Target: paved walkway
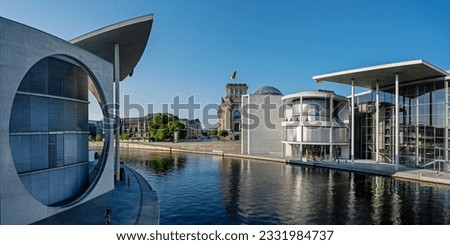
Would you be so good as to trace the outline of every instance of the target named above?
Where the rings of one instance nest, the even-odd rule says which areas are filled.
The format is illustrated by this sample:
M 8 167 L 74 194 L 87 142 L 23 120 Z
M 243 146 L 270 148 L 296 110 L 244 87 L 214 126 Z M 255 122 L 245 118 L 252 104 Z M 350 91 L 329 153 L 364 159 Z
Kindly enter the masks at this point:
M 104 211 L 109 206 L 112 210 L 111 225 L 152 225 L 159 224 L 159 207 L 156 193 L 144 178 L 133 170 L 125 166 L 126 172 L 131 176 L 129 185 L 127 181 L 120 181 L 115 183 L 115 189 L 96 198 L 66 211 L 37 222 L 33 224 L 46 225 L 105 225 L 105 220 Z
M 395 169 L 395 165 L 391 164 L 383 163 L 378 163 L 378 165 L 375 161 L 367 160 L 355 160 L 355 164 L 351 164 L 349 160 L 340 160 L 339 163 L 334 161 L 330 162 L 314 162 L 310 161 L 306 162 L 301 162 L 298 160 L 289 160 L 288 163 L 296 164 L 321 167 L 341 170 L 387 176 L 398 178 L 413 180 L 438 184 L 450 185 L 450 173 L 440 172 L 436 173 L 435 171 L 426 169 L 421 169 L 411 168 L 401 165 L 400 165 L 398 170 Z

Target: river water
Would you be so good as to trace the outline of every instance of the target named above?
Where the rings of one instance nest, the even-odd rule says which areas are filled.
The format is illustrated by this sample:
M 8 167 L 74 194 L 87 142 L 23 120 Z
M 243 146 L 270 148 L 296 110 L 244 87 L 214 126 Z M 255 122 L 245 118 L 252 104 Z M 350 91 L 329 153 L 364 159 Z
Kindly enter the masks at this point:
M 156 152 L 145 150 L 123 150 L 122 160 L 137 169 L 150 183 L 157 192 L 160 206 L 160 223 L 173 225 L 182 224 L 292 224 L 296 225 L 329 224 L 450 224 L 450 187 L 398 180 L 391 178 L 318 168 L 306 167 L 261 161 L 226 158 L 193 154 Z

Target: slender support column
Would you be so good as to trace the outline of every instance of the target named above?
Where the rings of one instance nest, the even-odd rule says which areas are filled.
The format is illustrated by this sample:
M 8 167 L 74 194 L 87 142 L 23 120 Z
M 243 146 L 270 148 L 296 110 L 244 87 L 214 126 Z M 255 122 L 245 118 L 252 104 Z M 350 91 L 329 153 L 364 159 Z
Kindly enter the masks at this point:
M 399 168 L 399 160 L 400 162 L 399 153 L 399 107 L 400 107 L 399 102 L 399 76 L 397 73 L 395 76 L 395 169 L 398 170 Z
M 416 113 L 416 121 L 415 130 L 416 134 L 415 141 L 415 151 L 416 159 L 415 166 L 418 167 L 419 165 L 419 101 L 418 96 L 417 96 L 415 100 L 416 100 L 416 109 L 415 107 Z M 418 95 L 419 95 L 419 85 L 416 85 L 416 95 Z
M 329 160 L 330 160 L 334 159 L 333 150 L 333 111 L 334 107 L 333 100 L 334 99 L 333 95 L 331 95 L 330 102 L 330 108 L 328 114 L 329 112 L 330 120 L 330 124 L 329 141 L 330 145 L 329 154 Z
M 444 162 L 446 163 L 448 160 L 448 146 L 449 148 L 448 141 L 448 136 L 449 138 L 448 131 L 448 126 L 449 128 L 448 119 L 448 101 L 449 103 L 448 96 L 449 96 L 448 91 L 448 80 L 446 80 L 444 81 L 445 93 L 445 107 L 444 105 L 445 111 L 445 119 L 444 144 Z
M 120 181 L 120 83 L 120 64 L 119 49 L 119 45 L 117 42 L 114 46 L 114 72 L 115 94 L 115 101 L 116 113 L 115 143 L 115 177 L 116 181 Z
M 300 140 L 298 138 L 297 141 L 300 141 L 299 149 L 299 158 L 301 162 L 303 158 L 303 152 L 302 148 L 303 144 L 302 145 L 303 139 L 303 115 L 302 117 L 303 111 L 303 100 L 301 96 L 300 99 L 300 117 L 299 121 L 300 131 Z
M 286 129 L 283 125 L 282 127 L 282 140 L 281 138 L 282 142 L 282 156 L 283 160 L 286 156 L 286 143 L 283 143 L 284 140 L 285 142 L 286 138 Z
M 241 120 L 242 124 L 241 131 L 242 135 L 241 142 L 241 154 L 248 154 L 248 140 L 249 140 L 247 136 L 247 138 L 244 138 L 246 131 L 248 128 L 248 124 L 246 128 L 245 130 L 244 124 L 246 123 L 245 121 L 244 123 L 244 118 L 243 116 L 245 112 L 244 110 L 245 108 L 245 101 L 246 97 L 247 96 L 243 95 L 241 101 L 242 101 L 241 106 Z M 247 141 L 247 146 L 245 146 L 243 145 L 246 143 L 245 140 Z M 244 149 L 247 149 L 247 150 L 244 151 Z M 248 121 L 246 122 L 248 123 Z
M 351 164 L 354 164 L 354 155 L 355 149 L 354 151 L 355 143 L 355 102 L 355 90 L 354 81 L 352 78 L 351 85 Z
M 380 152 L 379 143 L 379 133 L 380 135 L 379 128 L 379 83 L 377 80 L 376 85 L 376 113 L 375 118 L 376 116 L 376 120 L 375 125 L 376 123 L 375 130 L 375 141 L 376 147 L 375 145 L 376 162 L 379 163 L 379 150 Z
M 248 110 L 247 117 L 247 142 L 248 140 L 247 149 L 247 154 L 251 155 L 251 149 L 250 151 L 251 145 L 251 141 L 250 143 L 251 138 L 250 121 L 250 108 L 251 103 L 250 98 L 250 94 L 248 94 L 247 97 L 248 98 L 247 103 L 247 112 Z

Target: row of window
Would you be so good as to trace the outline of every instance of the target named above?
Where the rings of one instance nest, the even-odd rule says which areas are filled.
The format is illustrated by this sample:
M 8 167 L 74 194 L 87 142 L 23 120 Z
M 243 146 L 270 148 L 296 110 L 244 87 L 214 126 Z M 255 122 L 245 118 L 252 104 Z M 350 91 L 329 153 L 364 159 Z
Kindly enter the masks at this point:
M 24 77 L 18 89 L 19 92 L 23 92 L 32 93 L 62 97 L 87 101 L 88 99 L 88 73 L 82 68 L 72 63 L 56 58 L 47 58 L 36 63 L 30 71 Z
M 73 134 L 67 133 L 65 134 L 47 134 L 25 135 L 10 135 L 10 144 L 13 157 L 17 172 L 22 173 L 60 167 L 89 161 L 88 160 L 88 134 Z
M 88 103 L 38 96 L 17 94 L 14 100 L 13 109 L 11 113 L 10 128 L 10 133 L 25 132 L 80 131 L 88 131 Z
M 293 127 L 289 126 L 284 128 L 284 140 L 292 142 L 307 142 L 330 143 L 330 128 L 322 127 Z M 332 135 L 332 142 L 337 143 L 348 143 L 348 135 L 347 128 L 333 128 Z M 302 134 L 302 138 L 300 138 L 300 130 L 303 130 Z

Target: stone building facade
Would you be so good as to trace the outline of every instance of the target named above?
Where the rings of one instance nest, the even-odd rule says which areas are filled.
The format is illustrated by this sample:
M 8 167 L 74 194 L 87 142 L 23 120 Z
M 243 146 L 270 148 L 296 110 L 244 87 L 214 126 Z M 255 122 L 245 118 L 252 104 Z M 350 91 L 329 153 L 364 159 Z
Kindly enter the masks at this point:
M 248 87 L 247 84 L 241 83 L 229 83 L 225 86 L 226 96 L 222 98 L 221 103 L 218 112 L 219 126 L 219 130 L 225 130 L 229 131 L 229 138 L 235 140 L 240 140 L 241 122 L 241 99 L 242 95 L 247 94 Z

